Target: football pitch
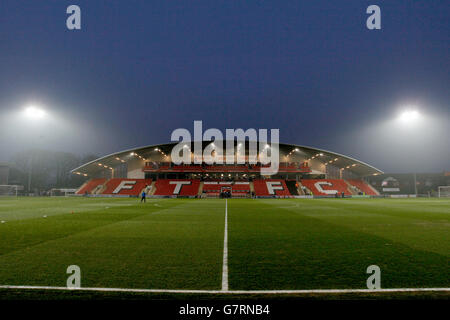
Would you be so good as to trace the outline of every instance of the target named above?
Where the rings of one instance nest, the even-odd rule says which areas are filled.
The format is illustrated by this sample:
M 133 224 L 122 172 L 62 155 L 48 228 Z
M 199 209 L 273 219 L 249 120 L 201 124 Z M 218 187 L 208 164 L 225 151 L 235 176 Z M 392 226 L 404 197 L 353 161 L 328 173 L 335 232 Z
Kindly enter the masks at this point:
M 227 199 L 149 199 L 142 205 L 137 199 L 95 198 L 70 198 L 0 198 L 0 286 L 35 286 L 66 287 L 68 265 L 78 265 L 81 270 L 81 288 L 104 288 L 212 291 L 257 291 L 335 289 L 367 289 L 367 267 L 374 264 L 381 268 L 381 288 L 450 288 L 450 199 Z M 0 297 L 23 294 L 22 290 L 1 288 Z

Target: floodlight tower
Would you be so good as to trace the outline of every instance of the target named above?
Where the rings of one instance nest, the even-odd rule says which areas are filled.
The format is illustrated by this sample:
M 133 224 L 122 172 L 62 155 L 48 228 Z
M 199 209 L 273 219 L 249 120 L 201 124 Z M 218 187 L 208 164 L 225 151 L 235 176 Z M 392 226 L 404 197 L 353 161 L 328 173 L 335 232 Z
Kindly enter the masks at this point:
M 411 128 L 412 127 L 416 127 L 417 125 L 423 118 L 419 111 L 418 112 L 416 108 L 410 108 L 406 109 L 399 115 L 398 120 L 404 127 L 406 126 Z M 415 194 L 417 197 L 417 181 L 416 172 L 413 173 L 414 181 L 414 188 Z
M 40 121 L 41 121 L 45 118 L 47 114 L 46 111 L 41 108 L 38 107 L 33 105 L 29 105 L 24 109 L 23 113 L 25 117 L 26 118 L 34 123 Z M 33 158 L 33 154 L 31 154 L 29 171 L 28 174 L 28 194 L 30 194 L 32 177 Z

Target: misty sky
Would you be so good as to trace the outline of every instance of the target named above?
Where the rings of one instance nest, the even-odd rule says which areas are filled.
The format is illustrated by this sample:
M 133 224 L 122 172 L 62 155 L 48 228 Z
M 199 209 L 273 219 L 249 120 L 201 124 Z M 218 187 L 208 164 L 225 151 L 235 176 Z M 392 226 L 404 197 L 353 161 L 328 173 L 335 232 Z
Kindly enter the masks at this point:
M 437 172 L 450 169 L 450 53 L 450 7 L 447 1 L 363 1 L 359 0 L 323 1 L 116 1 L 46 0 L 38 1 L 0 0 L 0 161 L 8 160 L 15 152 L 34 147 L 80 154 L 93 153 L 100 155 L 138 146 L 169 142 L 172 130 L 182 127 L 193 131 L 193 120 L 203 120 L 204 128 L 279 128 L 281 142 L 318 147 L 355 157 L 387 172 Z M 72 4 L 80 5 L 82 13 L 82 30 L 70 32 L 66 27 L 66 7 Z M 423 117 L 414 127 L 402 125 L 395 118 L 408 105 L 416 105 Z M 381 6 L 382 30 L 366 29 L 366 9 L 371 3 Z M 41 123 L 32 123 L 20 113 L 30 102 L 47 109 L 48 115 Z

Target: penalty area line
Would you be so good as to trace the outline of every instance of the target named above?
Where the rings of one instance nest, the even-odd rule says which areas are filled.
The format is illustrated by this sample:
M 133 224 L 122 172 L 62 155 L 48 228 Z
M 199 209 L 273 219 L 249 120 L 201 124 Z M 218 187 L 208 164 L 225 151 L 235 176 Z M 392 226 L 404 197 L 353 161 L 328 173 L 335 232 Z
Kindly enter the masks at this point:
M 47 290 L 70 291 L 85 291 L 108 292 L 119 292 L 142 293 L 166 293 L 209 294 L 305 294 L 316 293 L 320 294 L 341 293 L 367 293 L 412 292 L 450 292 L 450 288 L 398 288 L 376 289 L 322 289 L 300 290 L 229 290 L 225 291 L 221 290 L 200 290 L 178 289 L 143 289 L 121 288 L 102 288 L 88 287 L 74 288 L 51 286 L 30 286 L 8 285 L 0 285 L 0 289 L 14 289 L 37 290 Z

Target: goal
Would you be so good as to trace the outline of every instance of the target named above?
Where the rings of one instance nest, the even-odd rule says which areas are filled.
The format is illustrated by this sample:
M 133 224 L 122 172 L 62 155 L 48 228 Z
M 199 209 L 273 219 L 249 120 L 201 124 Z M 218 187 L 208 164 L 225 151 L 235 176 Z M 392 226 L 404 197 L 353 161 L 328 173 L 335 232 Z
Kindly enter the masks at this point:
M 439 198 L 444 197 L 450 197 L 450 186 L 439 186 L 438 189 L 438 196 Z
M 21 190 L 23 190 L 23 186 L 13 185 L 0 185 L 0 196 L 18 196 L 18 192 Z

